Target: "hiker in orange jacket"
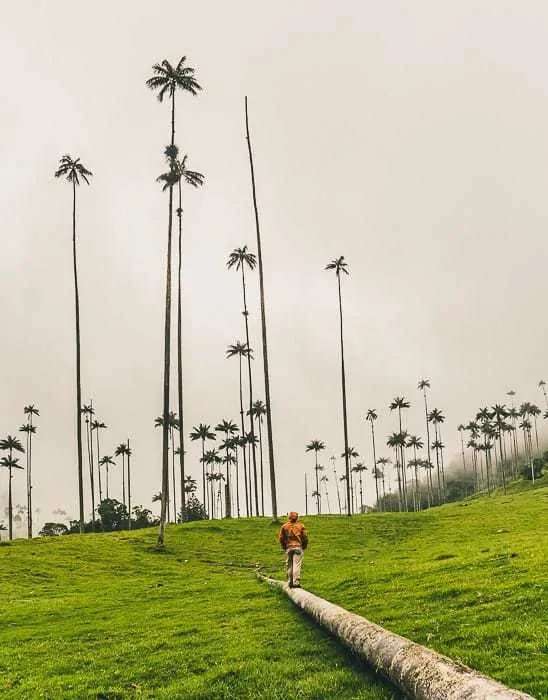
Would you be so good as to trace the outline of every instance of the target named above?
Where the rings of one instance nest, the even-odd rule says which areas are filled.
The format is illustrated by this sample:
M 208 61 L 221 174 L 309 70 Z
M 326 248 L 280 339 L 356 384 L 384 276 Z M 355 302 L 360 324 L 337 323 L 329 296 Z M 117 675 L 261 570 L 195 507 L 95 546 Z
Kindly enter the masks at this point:
M 308 534 L 303 524 L 298 521 L 298 513 L 294 511 L 289 513 L 289 520 L 281 527 L 278 537 L 281 547 L 286 553 L 286 566 L 288 583 L 291 588 L 300 587 L 300 576 L 303 553 L 306 549 L 308 545 Z

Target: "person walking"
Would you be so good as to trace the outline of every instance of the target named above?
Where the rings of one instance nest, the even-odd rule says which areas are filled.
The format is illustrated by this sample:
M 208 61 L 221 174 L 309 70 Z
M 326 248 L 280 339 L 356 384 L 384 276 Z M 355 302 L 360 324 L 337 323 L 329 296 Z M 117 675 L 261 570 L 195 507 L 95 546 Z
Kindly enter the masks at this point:
M 290 588 L 300 588 L 300 578 L 303 553 L 306 549 L 309 541 L 308 534 L 304 526 L 298 519 L 298 513 L 294 511 L 290 511 L 288 521 L 282 526 L 278 535 L 278 539 L 282 548 L 286 554 L 286 566 L 288 583 Z

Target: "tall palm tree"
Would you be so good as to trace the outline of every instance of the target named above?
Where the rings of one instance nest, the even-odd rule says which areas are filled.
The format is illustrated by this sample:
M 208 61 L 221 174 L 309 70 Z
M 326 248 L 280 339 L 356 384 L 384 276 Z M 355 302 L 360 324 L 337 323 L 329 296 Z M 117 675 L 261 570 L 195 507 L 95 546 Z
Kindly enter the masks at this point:
M 383 457 L 379 457 L 376 462 L 377 466 L 375 469 L 375 476 L 376 480 L 381 479 L 382 484 L 383 498 L 386 494 L 385 481 L 385 471 L 386 465 L 390 464 L 390 459 Z M 378 473 L 378 465 L 380 465 L 380 473 Z
M 162 454 L 162 492 L 160 523 L 157 547 L 162 549 L 164 545 L 165 526 L 169 496 L 169 463 L 168 458 L 169 436 L 168 416 L 169 412 L 170 380 L 171 301 L 171 254 L 173 211 L 173 188 L 176 181 L 172 181 L 169 185 L 168 234 L 167 249 L 166 274 L 164 362 L 164 380 L 163 413 L 165 421 L 163 427 Z M 146 81 L 147 87 L 156 92 L 158 99 L 161 103 L 166 95 L 171 99 L 171 138 L 170 143 L 171 151 L 167 154 L 168 158 L 175 157 L 175 96 L 178 89 L 196 96 L 201 87 L 197 82 L 194 75 L 194 68 L 185 65 L 186 59 L 184 55 L 174 67 L 165 59 L 159 64 L 153 64 L 153 76 Z
M 263 452 L 262 429 L 263 416 L 265 416 L 267 411 L 266 406 L 263 401 L 258 400 L 253 403 L 251 410 L 251 413 L 258 422 L 259 430 L 259 445 L 260 461 L 261 507 L 261 515 L 264 516 L 264 467 Z
M 37 429 L 33 424 L 33 416 L 39 416 L 39 410 L 32 404 L 24 407 L 24 413 L 27 417 L 27 421 L 26 426 L 21 426 L 20 430 L 27 432 L 27 445 L 26 449 L 27 459 L 27 534 L 29 539 L 32 538 L 32 477 L 31 473 L 32 465 L 32 436 L 36 433 Z
M 13 436 L 9 435 L 4 439 L 0 440 L 0 450 L 9 452 L 8 457 L 3 457 L 0 461 L 0 466 L 6 467 L 9 471 L 8 511 L 8 535 L 10 542 L 13 538 L 13 513 L 12 490 L 12 468 L 24 469 L 18 462 L 18 458 L 13 457 L 13 451 L 24 453 L 25 449 L 19 439 Z
M 319 440 L 312 440 L 306 445 L 305 452 L 314 451 L 315 455 L 315 477 L 316 487 L 315 491 L 316 495 L 316 500 L 317 514 L 321 514 L 321 498 L 319 486 L 318 465 L 318 452 L 325 449 L 325 443 Z
M 120 444 L 115 448 L 114 455 L 117 457 L 122 456 L 122 500 L 123 504 L 127 509 L 126 494 L 126 480 L 125 457 L 127 456 L 127 452 L 128 448 L 126 442 Z
M 211 470 L 210 472 L 206 472 L 206 479 L 209 483 L 210 489 L 209 502 L 210 506 L 208 509 L 210 519 L 215 519 L 215 502 L 213 488 L 213 482 L 215 479 L 214 472 L 215 466 L 221 462 L 221 458 L 219 457 L 216 449 L 212 449 L 205 452 L 202 458 L 203 464 L 209 466 Z
M 237 271 L 241 270 L 243 298 L 243 314 L 245 322 L 246 342 L 247 347 L 250 347 L 249 328 L 248 318 L 249 314 L 247 307 L 245 276 L 245 268 L 248 267 L 251 271 L 255 268 L 257 260 L 255 255 L 248 251 L 247 245 L 242 248 L 236 248 L 229 256 L 227 264 L 228 269 L 234 268 Z M 249 399 L 249 408 L 247 414 L 250 419 L 250 431 L 253 436 L 255 435 L 254 428 L 253 394 L 253 387 L 251 367 L 251 355 L 247 354 L 248 377 Z M 252 458 L 255 487 L 254 493 L 256 514 L 259 510 L 258 495 L 258 482 L 255 441 L 252 441 Z
M 127 507 L 128 519 L 128 529 L 131 530 L 131 474 L 130 459 L 132 455 L 132 451 L 130 447 L 130 442 L 128 437 L 126 445 L 127 467 L 127 483 L 128 491 L 127 489 L 128 503 Z M 177 516 L 175 512 L 175 522 L 177 522 Z
M 223 419 L 215 428 L 215 431 L 224 433 L 225 439 L 221 446 L 221 449 L 225 449 L 225 456 L 224 461 L 226 465 L 226 498 L 225 513 L 227 518 L 231 518 L 232 514 L 232 507 L 230 495 L 230 479 L 229 468 L 231 463 L 235 462 L 235 458 L 229 459 L 230 455 L 231 443 L 229 443 L 229 436 L 232 436 L 238 432 L 238 428 L 237 424 L 230 420 Z
M 352 458 L 356 458 L 359 457 L 359 453 L 357 451 L 353 446 L 349 446 L 347 450 L 340 455 L 342 459 L 343 458 L 348 459 L 349 467 L 351 475 L 350 494 L 351 504 L 351 508 L 353 511 L 354 505 L 353 507 L 354 502 L 355 492 L 354 485 L 352 482 Z
M 463 470 L 466 470 L 466 464 L 464 448 L 464 440 L 463 433 L 466 429 L 464 425 L 460 423 L 457 427 L 457 430 L 460 436 L 461 444 L 461 452 L 463 464 Z
M 546 383 L 543 379 L 538 382 L 538 387 L 542 392 L 544 396 L 545 401 L 547 410 L 548 410 L 548 397 L 546 389 Z
M 249 128 L 249 122 L 246 95 L 245 102 L 246 139 L 247 141 L 251 175 L 252 191 L 257 240 L 257 248 L 261 306 L 261 318 L 263 361 L 265 389 L 268 446 L 269 450 L 270 478 L 272 513 L 272 520 L 277 522 L 277 494 L 273 443 L 272 416 L 270 390 L 266 320 L 266 306 L 264 288 L 264 280 L 261 241 L 253 159 L 252 149 Z
M 375 443 L 374 424 L 378 417 L 378 415 L 375 409 L 368 409 L 365 420 L 370 422 L 371 426 L 372 441 L 373 455 L 373 464 L 376 465 L 377 464 Z M 375 481 L 376 496 L 377 504 L 379 504 L 378 480 L 375 476 Z M 373 474 L 375 475 L 375 468 Z
M 99 497 L 100 503 L 102 500 L 102 490 L 101 473 L 99 467 L 100 462 L 101 458 L 100 449 L 100 443 L 99 434 L 101 430 L 107 429 L 108 426 L 103 422 L 98 420 L 93 420 L 91 423 L 91 431 L 96 431 L 96 442 L 98 471 L 98 477 Z
M 358 461 L 352 469 L 354 473 L 358 474 L 359 480 L 360 507 L 360 512 L 364 513 L 363 512 L 363 489 L 362 476 L 364 471 L 367 471 L 367 467 L 362 463 Z
M 247 344 L 238 341 L 234 344 L 229 346 L 226 351 L 227 358 L 238 357 L 239 361 L 239 393 L 240 407 L 241 429 L 241 437 L 244 437 L 246 433 L 245 429 L 244 418 L 243 392 L 242 371 L 242 358 L 252 355 L 252 351 Z M 243 464 L 245 488 L 246 508 L 246 514 L 248 518 L 252 512 L 252 499 L 251 494 L 248 490 L 247 460 L 245 445 L 243 449 Z
M 428 415 L 428 421 L 434 425 L 435 431 L 435 441 L 438 445 L 438 447 L 434 444 L 431 446 L 435 448 L 436 459 L 437 481 L 439 502 L 442 502 L 442 496 L 444 489 L 444 485 L 443 462 L 440 462 L 440 452 L 441 438 L 438 426 L 439 425 L 444 422 L 445 418 L 440 409 L 434 408 Z
M 113 466 L 116 464 L 112 457 L 105 455 L 99 460 L 99 464 L 104 467 L 105 467 L 106 471 L 106 499 L 109 499 L 109 466 Z
M 200 460 L 202 463 L 202 502 L 205 509 L 206 507 L 206 495 L 207 497 L 206 488 L 205 463 L 203 460 L 205 452 L 205 440 L 216 440 L 216 436 L 211 430 L 211 426 L 209 425 L 200 423 L 198 426 L 194 426 L 189 436 L 192 441 L 201 440 L 202 444 L 202 459 Z
M 80 179 L 88 185 L 92 173 L 80 162 L 80 158 L 74 159 L 66 153 L 60 160 L 58 168 L 55 173 L 55 177 L 64 177 L 72 186 L 73 195 L 72 218 L 73 268 L 75 296 L 75 323 L 76 345 L 76 409 L 77 431 L 77 463 L 79 506 L 79 522 L 80 532 L 84 533 L 84 507 L 83 484 L 82 447 L 81 422 L 81 397 L 80 320 L 79 293 L 78 284 L 76 246 L 76 187 L 80 185 Z
M 339 309 L 340 331 L 341 372 L 342 401 L 343 421 L 344 443 L 345 468 L 346 482 L 347 515 L 352 515 L 351 490 L 350 465 L 348 454 L 349 443 L 348 436 L 347 408 L 346 385 L 346 380 L 344 354 L 343 321 L 341 287 L 341 273 L 349 276 L 348 265 L 344 260 L 344 256 L 332 260 L 325 268 L 325 270 L 334 270 L 337 278 Z
M 413 494 L 414 506 L 414 510 L 417 511 L 417 505 L 418 501 L 417 497 L 418 491 L 418 468 L 421 462 L 417 457 L 417 449 L 422 449 L 424 445 L 422 440 L 419 436 L 411 435 L 407 438 L 406 446 L 412 448 L 414 452 L 413 467 L 414 468 L 415 482 Z
M 93 443 L 90 428 L 90 421 L 95 412 L 93 408 L 92 402 L 88 405 L 83 405 L 80 412 L 85 416 L 86 432 L 86 442 L 88 454 L 88 458 L 90 481 L 90 487 L 92 506 L 92 514 L 93 530 L 95 530 L 95 498 L 94 475 Z
M 425 417 L 427 437 L 427 459 L 430 463 L 431 459 L 431 446 L 428 415 L 429 414 L 426 389 L 430 389 L 430 380 L 423 378 L 419 380 L 419 381 L 417 386 L 419 390 L 423 392 L 425 412 Z
M 168 157 L 169 171 L 159 176 L 158 180 L 164 183 L 163 187 L 164 191 L 176 185 L 178 189 L 178 206 L 176 211 L 178 219 L 178 281 L 177 304 L 177 377 L 180 442 L 179 458 L 181 502 L 183 510 L 185 507 L 185 493 L 183 484 L 185 479 L 184 458 L 185 453 L 184 446 L 183 388 L 182 355 L 182 227 L 182 186 L 183 182 L 197 188 L 202 186 L 204 182 L 204 175 L 198 172 L 190 170 L 187 166 L 187 154 L 180 160 L 178 147 L 173 144 L 165 153 Z
M 177 519 L 176 492 L 175 460 L 175 458 L 177 453 L 175 449 L 174 436 L 174 432 L 180 429 L 180 425 L 179 420 L 175 412 L 170 411 L 168 417 L 168 424 L 172 458 L 172 472 L 173 494 L 173 503 L 174 523 Z M 164 421 L 164 416 L 160 416 L 155 419 L 155 427 L 163 427 Z M 168 494 L 167 517 L 167 521 L 170 522 L 169 491 L 169 477 L 168 480 Z
M 328 476 L 324 474 L 320 479 L 320 484 L 323 484 L 328 508 L 328 513 L 331 514 L 331 510 L 329 498 L 328 485 L 329 480 Z
M 405 453 L 406 441 L 402 440 L 400 443 L 400 458 L 402 478 L 402 492 L 405 508 L 407 512 L 407 492 L 406 469 Z M 400 434 L 404 432 L 402 425 L 402 418 L 401 411 L 410 407 L 410 402 L 404 397 L 395 397 L 389 407 L 391 411 L 398 410 L 399 426 L 399 430 Z
M 339 513 L 342 514 L 341 500 L 340 496 L 339 487 L 339 480 L 337 476 L 336 466 L 336 458 L 334 454 L 333 456 L 329 458 L 332 463 L 332 467 L 334 476 L 334 480 L 336 488 L 338 505 Z

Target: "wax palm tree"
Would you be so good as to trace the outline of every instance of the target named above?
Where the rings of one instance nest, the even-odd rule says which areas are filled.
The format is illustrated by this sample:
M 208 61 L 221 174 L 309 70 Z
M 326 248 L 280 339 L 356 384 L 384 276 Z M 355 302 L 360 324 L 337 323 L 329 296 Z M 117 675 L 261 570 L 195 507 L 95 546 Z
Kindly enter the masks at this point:
M 425 415 L 426 428 L 427 436 L 427 458 L 430 463 L 431 460 L 431 446 L 428 415 L 429 414 L 427 398 L 427 389 L 430 389 L 430 380 L 422 377 L 419 381 L 417 386 L 419 390 L 423 392 Z
M 418 468 L 420 465 L 420 461 L 417 457 L 417 449 L 423 449 L 424 444 L 421 438 L 417 436 L 411 435 L 407 438 L 406 446 L 413 449 L 414 463 L 412 466 L 414 470 L 415 480 L 414 493 L 413 491 L 414 508 L 415 512 L 417 509 L 418 480 Z
M 114 455 L 117 457 L 122 456 L 122 500 L 124 507 L 127 507 L 126 500 L 126 476 L 125 459 L 127 455 L 127 451 L 128 449 L 126 443 L 121 443 L 115 448 Z
M 503 447 L 503 437 L 507 424 L 505 420 L 509 415 L 506 406 L 497 404 L 492 409 L 492 417 L 494 420 L 494 426 L 496 430 L 495 434 L 499 442 L 499 455 L 500 459 L 499 468 L 499 472 L 502 480 L 503 492 L 506 493 L 506 480 Z
M 339 489 L 339 480 L 337 476 L 336 466 L 336 458 L 333 454 L 333 456 L 329 458 L 332 463 L 333 474 L 334 476 L 334 481 L 336 488 L 337 498 L 339 513 L 342 513 L 341 501 Z
M 257 240 L 257 251 L 261 307 L 261 318 L 263 361 L 265 389 L 268 446 L 269 450 L 270 478 L 272 513 L 272 518 L 275 523 L 278 519 L 277 512 L 277 497 L 275 468 L 273 444 L 272 417 L 270 391 L 270 382 L 268 356 L 266 321 L 266 306 L 264 288 L 264 282 L 261 239 L 260 232 L 258 207 L 257 202 L 253 158 L 249 127 L 247 100 L 247 95 L 245 101 L 245 112 L 246 134 L 251 175 L 252 191 Z
M 178 219 L 178 260 L 177 323 L 177 376 L 180 442 L 179 460 L 182 510 L 185 508 L 185 492 L 183 486 L 185 474 L 184 463 L 184 437 L 182 359 L 182 284 L 181 280 L 182 270 L 182 183 L 188 184 L 196 188 L 201 187 L 204 181 L 204 175 L 198 172 L 190 170 L 187 166 L 187 154 L 180 160 L 178 147 L 173 144 L 166 151 L 170 171 L 161 175 L 158 179 L 163 185 L 164 191 L 177 185 L 178 193 L 178 206 L 176 211 Z
M 169 428 L 167 419 L 169 412 L 170 380 L 170 349 L 171 327 L 171 253 L 173 210 L 173 190 L 176 180 L 172 180 L 169 185 L 168 234 L 166 271 L 165 331 L 164 348 L 164 380 L 163 413 L 165 420 L 163 427 L 162 456 L 162 498 L 159 533 L 157 546 L 161 549 L 164 545 L 165 524 L 169 497 L 169 464 L 168 460 Z M 171 99 L 171 138 L 170 143 L 171 151 L 167 153 L 168 158 L 176 158 L 175 148 L 175 96 L 178 89 L 194 95 L 201 89 L 194 76 L 194 68 L 185 65 L 186 57 L 182 57 L 175 67 L 165 60 L 158 64 L 153 65 L 153 76 L 146 81 L 147 87 L 156 92 L 161 103 L 166 95 Z
M 258 422 L 259 430 L 259 442 L 260 464 L 261 504 L 261 515 L 264 516 L 264 467 L 263 452 L 262 429 L 263 416 L 265 416 L 267 411 L 266 406 L 261 400 L 258 400 L 253 403 L 251 413 Z
M 230 496 L 230 480 L 229 467 L 233 460 L 235 463 L 235 459 L 229 460 L 229 452 L 231 448 L 231 443 L 228 442 L 230 436 L 232 436 L 238 432 L 238 427 L 236 423 L 224 419 L 215 427 L 215 431 L 224 433 L 225 439 L 220 449 L 225 449 L 225 456 L 224 461 L 226 465 L 226 500 L 225 513 L 227 518 L 230 518 L 232 514 L 232 506 Z
M 216 438 L 215 434 L 211 431 L 211 426 L 209 425 L 200 423 L 198 427 L 194 426 L 189 436 L 192 441 L 201 440 L 202 444 L 202 459 L 200 460 L 202 463 L 202 501 L 205 508 L 206 506 L 206 486 L 205 467 L 205 463 L 203 460 L 205 453 L 205 440 L 215 440 Z
M 547 410 L 548 410 L 548 397 L 546 389 L 546 383 L 543 379 L 538 382 L 538 387 L 542 392 L 544 396 L 545 401 Z
M 229 270 L 233 268 L 237 271 L 241 271 L 243 302 L 243 314 L 245 323 L 246 343 L 247 347 L 250 347 L 249 327 L 246 294 L 245 271 L 246 267 L 253 272 L 257 262 L 256 257 L 253 253 L 249 252 L 246 245 L 242 248 L 236 248 L 230 253 L 227 264 Z M 247 413 L 250 419 L 250 432 L 255 436 L 254 427 L 253 396 L 253 385 L 251 367 L 251 354 L 247 354 L 249 400 L 249 407 Z M 252 459 L 255 484 L 255 506 L 257 515 L 259 511 L 258 496 L 258 483 L 255 442 L 252 442 Z
M 328 476 L 324 474 L 320 479 L 320 486 L 323 485 L 326 498 L 326 500 L 328 508 L 328 513 L 331 514 L 331 510 L 329 498 L 328 485 L 329 480 Z
M 316 500 L 317 514 L 321 514 L 321 498 L 319 486 L 318 463 L 318 452 L 325 449 L 325 443 L 320 440 L 312 440 L 306 445 L 305 452 L 314 451 L 315 455 L 315 479 L 316 487 L 315 491 L 316 495 Z
M 371 428 L 372 443 L 373 453 L 373 464 L 376 465 L 377 464 L 375 443 L 374 424 L 378 417 L 377 413 L 375 409 L 368 409 L 365 420 L 370 422 Z M 378 505 L 379 501 L 378 480 L 375 478 L 376 499 Z
M 109 500 L 109 466 L 115 466 L 115 462 L 111 456 L 105 455 L 99 461 L 99 465 L 105 467 L 106 473 L 106 499 Z
M 210 485 L 208 500 L 210 507 L 208 508 L 210 520 L 215 518 L 215 501 L 213 491 L 214 472 L 215 466 L 221 462 L 221 458 L 219 457 L 216 449 L 212 449 L 205 452 L 202 458 L 203 464 L 209 466 L 211 471 L 206 472 L 206 479 L 209 483 L 209 487 Z
M 405 507 L 406 512 L 407 510 L 407 492 L 406 469 L 406 463 L 405 452 L 406 442 L 404 439 L 400 444 L 400 460 L 402 472 L 402 490 Z M 400 433 L 403 433 L 402 420 L 402 409 L 406 409 L 410 407 L 410 402 L 404 397 L 395 397 L 389 407 L 391 411 L 398 410 L 399 428 Z
M 92 420 L 91 423 L 91 431 L 95 431 L 96 439 L 97 458 L 98 470 L 97 469 L 98 475 L 99 499 L 102 502 L 102 488 L 101 473 L 99 467 L 100 462 L 101 458 L 100 449 L 100 443 L 99 434 L 101 430 L 107 429 L 108 426 L 103 422 L 98 420 Z
M 349 446 L 347 450 L 339 455 L 343 458 L 348 459 L 349 466 L 351 475 L 350 494 L 351 502 L 351 509 L 354 510 L 354 503 L 355 493 L 354 484 L 352 481 L 352 459 L 355 459 L 360 456 L 354 446 Z
M 343 420 L 344 446 L 346 485 L 347 509 L 347 515 L 352 515 L 351 490 L 350 463 L 348 456 L 349 441 L 348 436 L 347 406 L 346 387 L 346 379 L 344 353 L 343 324 L 342 302 L 341 289 L 341 273 L 349 276 L 348 265 L 344 260 L 344 256 L 332 260 L 325 268 L 325 270 L 334 270 L 337 278 L 339 309 L 340 333 L 341 371 L 342 404 Z
M 358 461 L 352 469 L 354 473 L 358 474 L 359 480 L 360 507 L 360 512 L 364 513 L 363 512 L 363 487 L 362 478 L 363 472 L 367 471 L 367 467 L 362 463 Z
M 128 516 L 128 529 L 131 530 L 131 472 L 130 459 L 132 455 L 132 451 L 130 447 L 130 442 L 128 437 L 126 444 L 127 470 L 127 496 L 128 504 L 127 508 Z M 177 515 L 175 514 L 174 522 L 177 522 Z
M 172 463 L 173 500 L 173 506 L 174 520 L 175 522 L 177 517 L 176 496 L 176 487 L 175 464 L 176 450 L 175 451 L 174 435 L 175 431 L 180 429 L 180 423 L 176 413 L 170 410 L 168 417 L 168 422 L 169 436 L 171 445 Z M 163 427 L 164 421 L 164 416 L 158 416 L 155 420 L 155 427 Z M 168 497 L 167 514 L 167 521 L 170 522 L 170 514 L 169 499 Z M 169 478 L 168 480 L 168 496 L 169 494 Z
M 89 179 L 93 174 L 80 162 L 80 158 L 74 159 L 66 153 L 60 160 L 58 168 L 55 173 L 55 178 L 64 177 L 72 186 L 73 197 L 72 216 L 73 266 L 75 297 L 75 324 L 76 346 L 76 409 L 77 431 L 77 464 L 79 507 L 79 522 L 80 532 L 84 533 L 84 506 L 83 483 L 82 447 L 81 422 L 80 410 L 82 405 L 81 398 L 80 322 L 79 294 L 77 268 L 76 241 L 76 187 L 80 185 L 81 180 L 90 185 Z
M 401 433 L 393 432 L 387 439 L 386 445 L 394 450 L 395 465 L 397 482 L 398 482 L 398 501 L 399 511 L 403 510 L 404 503 L 401 472 L 400 456 L 401 452 L 402 443 L 405 444 L 406 436 L 402 431 Z
M 13 436 L 9 435 L 4 439 L 0 440 L 0 450 L 8 452 L 8 457 L 3 457 L 0 461 L 0 465 L 8 469 L 9 473 L 8 513 L 9 522 L 8 523 L 8 535 L 10 542 L 13 537 L 13 514 L 12 491 L 12 469 L 24 469 L 19 463 L 19 459 L 13 457 L 13 451 L 24 453 L 25 449 L 19 439 Z
M 444 422 L 445 418 L 440 410 L 435 407 L 428 415 L 428 421 L 434 425 L 435 431 L 435 442 L 441 444 L 440 432 L 438 426 Z M 439 446 L 437 449 L 433 443 L 432 447 L 434 447 L 436 456 L 437 481 L 439 502 L 442 503 L 442 493 L 444 488 L 443 469 L 443 464 L 440 460 Z
M 386 494 L 385 476 L 386 466 L 391 463 L 389 458 L 383 457 L 379 457 L 376 462 L 377 466 L 374 471 L 376 482 L 379 478 L 381 480 L 382 484 L 383 498 Z M 380 465 L 380 474 L 379 472 L 378 465 Z
M 241 429 L 241 435 L 245 436 L 243 393 L 242 370 L 242 358 L 252 355 L 252 351 L 247 344 L 238 341 L 234 344 L 227 347 L 226 354 L 227 358 L 238 357 L 239 361 L 239 391 L 240 407 Z M 252 512 L 252 500 L 251 493 L 248 492 L 247 457 L 245 447 L 243 448 L 243 465 L 245 486 L 246 512 L 247 518 Z
M 33 417 L 40 415 L 38 409 L 32 404 L 24 407 L 24 413 L 27 417 L 27 421 L 26 426 L 21 426 L 20 430 L 27 433 L 27 444 L 26 448 L 27 462 L 27 534 L 29 539 L 32 538 L 32 472 L 32 436 L 36 433 L 37 429 L 33 422 Z
M 536 446 L 537 456 L 540 456 L 540 451 L 538 433 L 538 429 L 537 420 L 538 416 L 542 414 L 542 412 L 540 408 L 534 404 L 528 403 L 528 415 L 533 417 L 534 426 L 535 432 L 535 440 Z
M 90 489 L 92 505 L 92 514 L 93 530 L 95 530 L 95 498 L 94 475 L 93 443 L 92 441 L 90 429 L 90 421 L 95 412 L 93 408 L 92 402 L 88 405 L 84 404 L 81 410 L 81 414 L 85 416 L 86 432 L 86 443 L 88 455 L 88 459 L 90 482 Z

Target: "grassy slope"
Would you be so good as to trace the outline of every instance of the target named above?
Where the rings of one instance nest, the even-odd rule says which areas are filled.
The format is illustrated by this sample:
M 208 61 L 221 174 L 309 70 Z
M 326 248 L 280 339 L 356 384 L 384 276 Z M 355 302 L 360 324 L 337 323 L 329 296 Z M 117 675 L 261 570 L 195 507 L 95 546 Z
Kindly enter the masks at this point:
M 264 520 L 190 524 L 168 530 L 168 554 L 153 553 L 154 531 L 16 542 L 0 548 L 0 696 L 8 698 L 249 698 L 392 698 L 394 692 L 374 680 L 325 634 L 315 628 L 282 596 L 255 581 L 252 566 L 259 559 L 267 571 L 281 578 L 281 556 L 274 539 L 277 529 Z M 548 487 L 534 490 L 449 506 L 419 514 L 374 514 L 351 519 L 336 516 L 306 519 L 313 540 L 302 571 L 307 589 L 540 698 L 548 698 L 546 623 L 546 536 Z

